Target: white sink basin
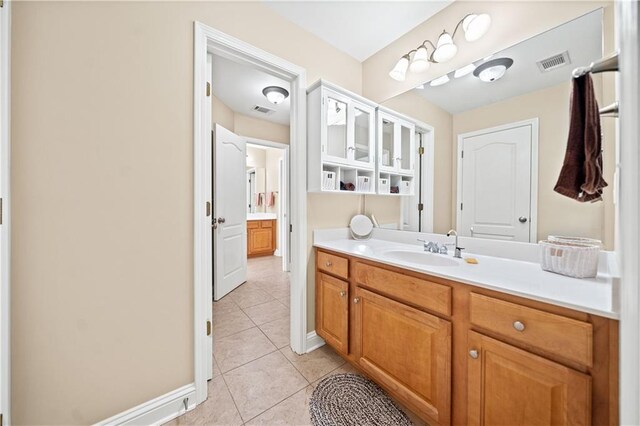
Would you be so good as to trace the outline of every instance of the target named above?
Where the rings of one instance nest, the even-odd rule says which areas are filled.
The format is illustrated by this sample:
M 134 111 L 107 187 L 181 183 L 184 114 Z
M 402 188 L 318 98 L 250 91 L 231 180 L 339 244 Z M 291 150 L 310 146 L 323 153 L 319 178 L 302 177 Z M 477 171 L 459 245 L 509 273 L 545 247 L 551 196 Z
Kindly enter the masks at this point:
M 434 266 L 459 266 L 458 262 L 443 255 L 426 252 L 422 252 L 405 250 L 390 250 L 380 253 L 380 255 L 389 259 L 423 265 Z

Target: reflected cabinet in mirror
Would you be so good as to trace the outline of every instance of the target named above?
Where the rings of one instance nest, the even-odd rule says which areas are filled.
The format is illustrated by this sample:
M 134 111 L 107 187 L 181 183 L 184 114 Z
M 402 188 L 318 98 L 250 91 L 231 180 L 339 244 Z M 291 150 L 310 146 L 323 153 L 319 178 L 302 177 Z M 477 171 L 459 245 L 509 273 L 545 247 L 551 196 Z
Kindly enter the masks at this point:
M 612 249 L 614 234 L 614 202 L 613 197 L 616 127 L 614 118 L 601 117 L 603 177 L 608 184 L 604 189 L 601 201 L 581 202 L 554 191 L 565 157 L 569 132 L 573 70 L 598 60 L 613 50 L 613 18 L 611 8 L 599 8 L 513 46 L 477 60 L 466 66 L 443 75 L 437 75 L 438 64 L 432 64 L 428 81 L 416 88 L 383 102 L 383 106 L 427 124 L 433 131 L 433 147 L 415 162 L 420 190 L 402 201 L 402 229 L 432 231 L 419 225 L 428 210 L 432 213 L 433 232 L 445 233 L 452 227 L 462 236 L 529 242 L 536 242 L 550 235 L 564 235 L 593 238 L 603 241 L 605 248 Z M 401 170 L 412 166 L 409 138 L 416 138 L 415 147 L 427 147 L 428 132 L 423 135 L 383 117 L 378 129 L 382 134 L 380 171 Z M 592 74 L 595 95 L 601 108 L 615 101 L 614 74 Z

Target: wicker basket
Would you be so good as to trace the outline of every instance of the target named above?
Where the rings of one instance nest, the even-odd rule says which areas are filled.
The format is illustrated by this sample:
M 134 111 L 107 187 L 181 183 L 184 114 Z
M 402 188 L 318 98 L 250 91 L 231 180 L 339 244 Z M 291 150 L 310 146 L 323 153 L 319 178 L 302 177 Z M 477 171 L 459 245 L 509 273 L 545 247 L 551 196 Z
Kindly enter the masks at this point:
M 540 261 L 542 269 L 547 271 L 578 278 L 591 278 L 597 275 L 598 262 L 600 249 L 600 245 L 574 242 L 544 240 L 539 242 L 540 248 Z

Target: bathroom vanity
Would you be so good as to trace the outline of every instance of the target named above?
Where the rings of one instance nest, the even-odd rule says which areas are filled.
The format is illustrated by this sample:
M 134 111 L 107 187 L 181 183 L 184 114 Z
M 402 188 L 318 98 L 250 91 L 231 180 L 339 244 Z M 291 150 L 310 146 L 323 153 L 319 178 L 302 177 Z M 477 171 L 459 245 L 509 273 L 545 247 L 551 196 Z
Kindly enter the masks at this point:
M 316 242 L 316 332 L 347 360 L 430 424 L 450 425 L 506 424 L 611 425 L 618 423 L 618 316 L 611 306 L 613 279 L 603 274 L 592 280 L 579 280 L 545 272 L 534 262 L 478 255 L 479 265 L 471 265 L 450 256 L 426 253 L 416 244 L 376 240 L 354 242 L 346 237 L 338 240 Z
M 272 256 L 276 249 L 276 222 L 275 215 L 255 213 L 248 215 L 247 224 L 247 257 Z

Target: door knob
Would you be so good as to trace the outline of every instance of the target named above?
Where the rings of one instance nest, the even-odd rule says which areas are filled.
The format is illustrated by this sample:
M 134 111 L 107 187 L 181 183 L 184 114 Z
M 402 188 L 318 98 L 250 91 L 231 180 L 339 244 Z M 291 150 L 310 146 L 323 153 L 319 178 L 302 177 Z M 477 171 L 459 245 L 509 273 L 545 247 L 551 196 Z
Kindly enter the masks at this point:
M 469 353 L 470 357 L 474 359 L 477 359 L 479 355 L 477 350 L 470 350 Z
M 520 217 L 518 218 L 520 219 L 518 219 L 520 223 L 526 223 L 528 219 L 526 217 L 522 216 Z
M 222 224 L 226 222 L 226 219 L 222 217 L 220 217 L 217 219 L 218 223 Z
M 520 321 L 515 321 L 513 324 L 514 329 L 520 332 L 521 332 L 525 330 L 525 324 Z
M 340 291 L 339 295 L 341 296 L 339 297 L 343 297 L 347 294 L 346 293 L 345 291 Z
M 353 302 L 355 303 L 353 304 L 358 304 L 360 302 L 360 298 L 356 297 L 357 298 L 354 298 Z

